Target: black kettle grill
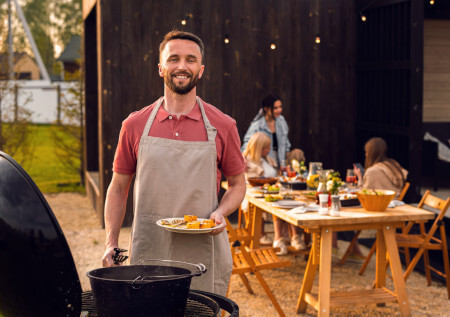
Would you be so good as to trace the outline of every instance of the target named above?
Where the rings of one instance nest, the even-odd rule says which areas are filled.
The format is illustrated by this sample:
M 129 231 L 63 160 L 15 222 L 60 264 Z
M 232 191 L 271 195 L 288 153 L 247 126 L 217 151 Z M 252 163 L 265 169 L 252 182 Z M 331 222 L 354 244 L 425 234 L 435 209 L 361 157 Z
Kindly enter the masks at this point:
M 82 293 L 81 287 L 76 268 L 67 242 L 55 216 L 41 192 L 23 168 L 8 155 L 0 151 L 0 316 L 8 317 L 13 316 L 80 316 L 82 311 L 88 312 L 88 316 L 96 316 L 95 302 L 91 292 Z M 216 302 L 218 307 L 228 312 L 233 316 L 239 316 L 238 306 L 232 301 L 220 295 L 204 292 L 191 290 L 188 300 L 186 316 L 190 310 L 193 316 L 203 316 L 203 309 L 210 310 Z

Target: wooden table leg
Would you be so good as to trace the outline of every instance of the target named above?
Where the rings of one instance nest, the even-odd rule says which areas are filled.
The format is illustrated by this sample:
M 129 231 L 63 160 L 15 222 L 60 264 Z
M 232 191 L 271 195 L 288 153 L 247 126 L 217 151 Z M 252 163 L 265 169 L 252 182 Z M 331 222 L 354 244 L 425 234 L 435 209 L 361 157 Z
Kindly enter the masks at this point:
M 332 229 L 328 228 L 322 228 L 321 237 L 320 259 L 319 276 L 319 290 L 318 295 L 319 307 L 318 316 L 329 316 L 330 312 L 330 292 L 331 270 L 331 264 L 332 242 Z
M 262 210 L 254 205 L 252 205 L 248 207 L 253 209 L 252 210 L 252 236 L 253 238 L 251 243 L 250 248 L 255 249 L 259 248 L 260 247 L 260 243 L 259 242 L 261 234 L 262 218 Z
M 393 280 L 395 287 L 402 316 L 411 316 L 409 302 L 408 300 L 405 283 L 403 276 L 401 264 L 398 251 L 398 247 L 396 242 L 395 233 L 395 227 L 391 225 L 384 225 L 382 231 L 383 229 L 384 240 L 389 243 L 386 243 L 386 246 L 389 257 Z
M 320 246 L 320 232 L 312 232 L 312 243 L 311 250 L 309 256 L 307 266 L 304 275 L 303 281 L 301 287 L 300 293 L 297 304 L 296 313 L 304 313 L 307 307 L 307 303 L 305 299 L 305 295 L 311 291 L 315 277 L 316 272 L 319 264 Z
M 380 228 L 377 232 L 376 245 L 376 272 L 375 287 L 380 288 L 385 287 L 386 281 L 386 241 L 383 232 Z

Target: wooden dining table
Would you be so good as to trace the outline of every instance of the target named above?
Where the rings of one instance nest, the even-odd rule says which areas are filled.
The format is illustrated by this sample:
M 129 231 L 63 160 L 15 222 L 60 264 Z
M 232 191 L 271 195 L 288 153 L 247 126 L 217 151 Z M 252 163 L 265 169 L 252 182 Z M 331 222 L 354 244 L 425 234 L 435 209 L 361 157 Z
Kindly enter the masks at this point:
M 265 201 L 260 192 L 253 191 L 249 186 L 245 196 L 249 203 L 250 219 L 250 228 L 253 239 L 250 245 L 251 248 L 258 248 L 262 221 L 262 212 L 267 212 L 290 223 L 303 228 L 306 232 L 311 234 L 312 242 L 307 265 L 300 291 L 296 310 L 298 314 L 305 312 L 308 304 L 318 311 L 318 316 L 329 316 L 331 308 L 336 307 L 398 302 L 402 316 L 410 316 L 410 308 L 395 236 L 396 228 L 402 227 L 405 221 L 427 221 L 435 217 L 434 213 L 408 205 L 403 205 L 380 212 L 366 211 L 360 206 L 342 208 L 338 217 L 319 215 L 317 211 L 295 214 L 286 209 L 277 207 L 270 203 Z M 376 275 L 374 288 L 347 292 L 332 292 L 330 287 L 331 275 L 332 233 L 340 231 L 350 231 L 376 228 L 377 232 Z M 395 290 L 386 289 L 386 261 L 388 257 L 389 261 Z M 311 294 L 314 279 L 319 268 L 319 285 L 317 294 Z

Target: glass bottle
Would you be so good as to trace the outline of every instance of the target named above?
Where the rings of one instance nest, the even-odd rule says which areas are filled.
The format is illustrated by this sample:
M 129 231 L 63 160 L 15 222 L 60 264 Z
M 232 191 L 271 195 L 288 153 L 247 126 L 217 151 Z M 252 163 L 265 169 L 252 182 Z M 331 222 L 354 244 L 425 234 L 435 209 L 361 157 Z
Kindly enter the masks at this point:
M 308 190 L 316 190 L 319 184 L 319 176 L 318 172 L 322 169 L 322 163 L 320 162 L 310 162 L 309 167 L 309 173 L 307 179 L 307 186 Z

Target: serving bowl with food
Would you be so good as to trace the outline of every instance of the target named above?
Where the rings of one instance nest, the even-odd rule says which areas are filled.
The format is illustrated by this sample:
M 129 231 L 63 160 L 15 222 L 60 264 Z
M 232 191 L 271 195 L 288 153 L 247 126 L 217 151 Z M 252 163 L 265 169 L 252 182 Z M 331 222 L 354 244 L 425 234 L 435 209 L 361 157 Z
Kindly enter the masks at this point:
M 396 192 L 391 190 L 371 189 L 364 189 L 356 193 L 358 199 L 365 210 L 370 211 L 385 211 L 392 200 L 395 196 Z
M 275 184 L 278 180 L 278 178 L 276 177 L 267 177 L 269 178 L 263 177 L 251 177 L 246 180 L 248 181 L 250 185 L 255 186 L 261 186 L 265 184 L 269 184 L 270 185 Z

